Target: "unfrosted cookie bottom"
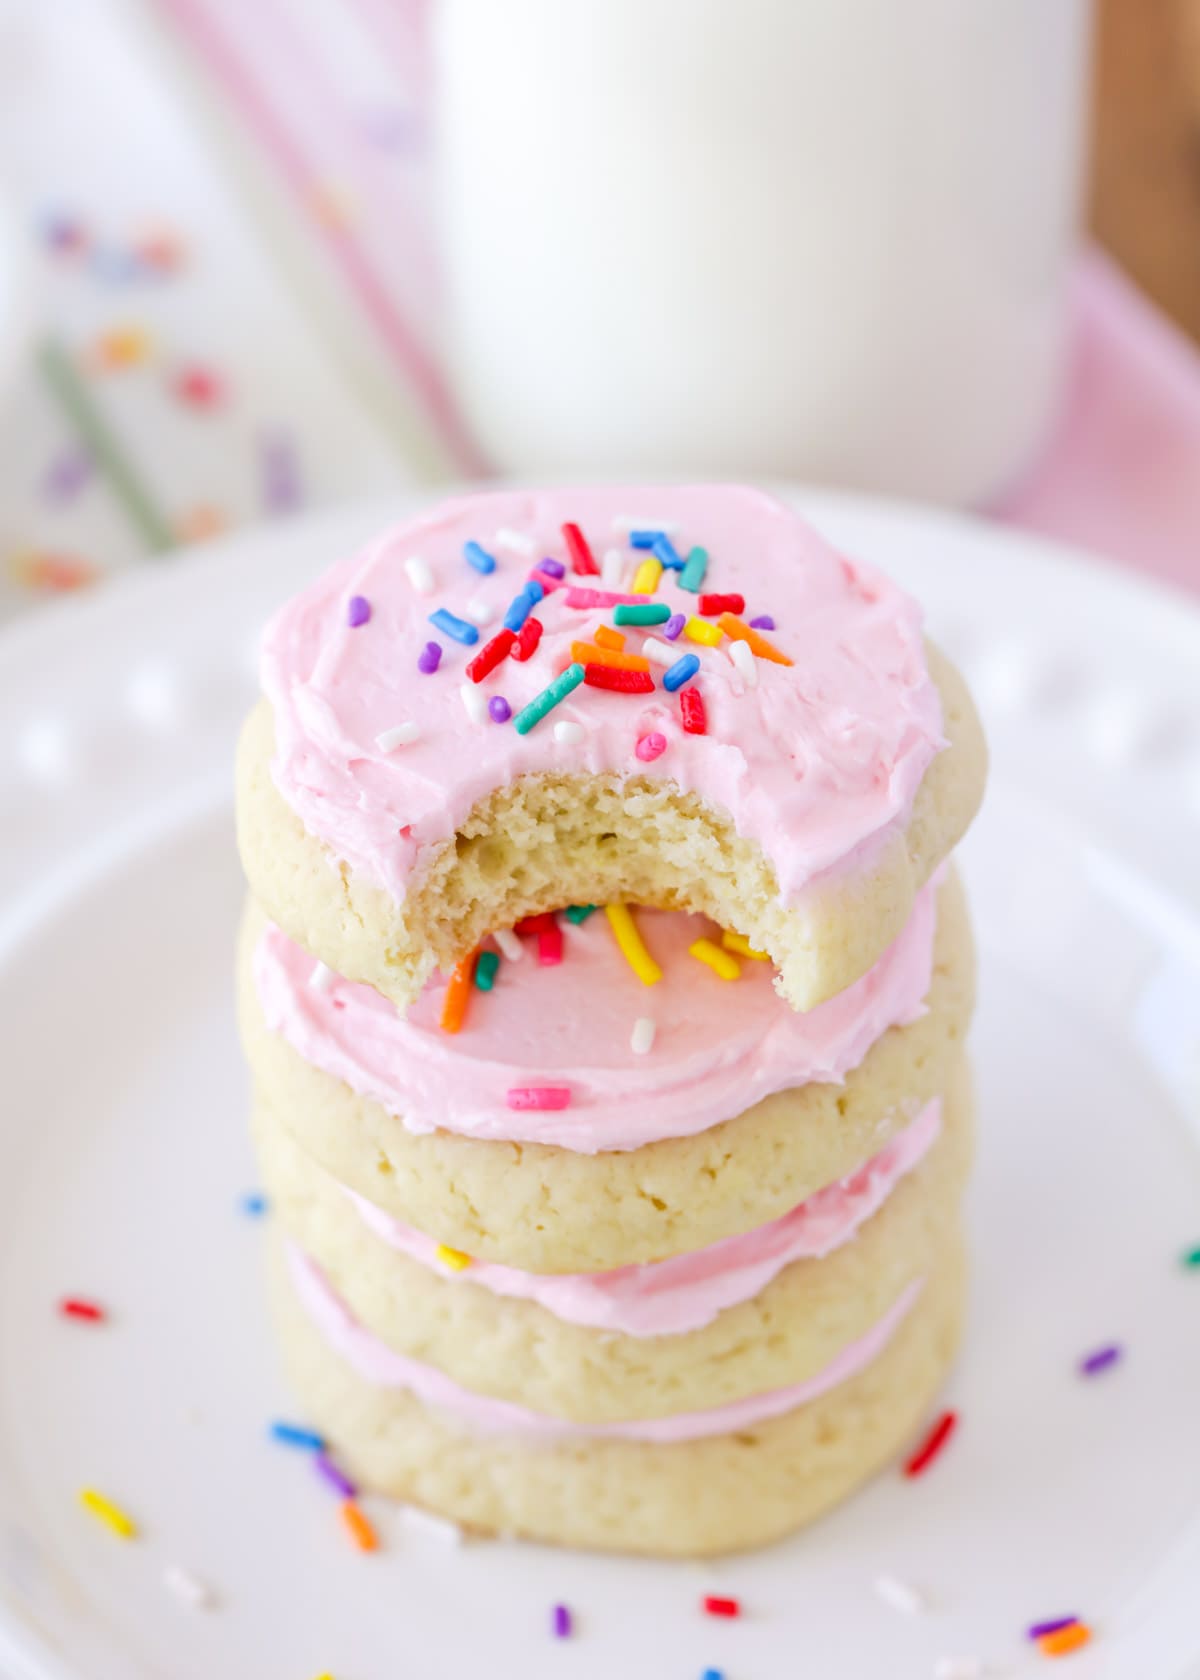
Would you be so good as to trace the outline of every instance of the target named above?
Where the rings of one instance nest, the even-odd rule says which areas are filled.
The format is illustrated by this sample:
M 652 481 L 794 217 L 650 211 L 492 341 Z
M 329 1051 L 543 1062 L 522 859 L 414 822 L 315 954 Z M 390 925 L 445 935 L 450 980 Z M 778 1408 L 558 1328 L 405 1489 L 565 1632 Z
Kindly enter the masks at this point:
M 343 1463 L 364 1486 L 437 1513 L 471 1529 L 581 1548 L 671 1556 L 704 1556 L 749 1549 L 784 1537 L 834 1506 L 895 1455 L 917 1428 L 945 1376 L 959 1341 L 965 1293 L 965 1255 L 957 1238 L 945 1249 L 919 1298 L 880 1355 L 865 1369 L 818 1399 L 753 1429 L 668 1445 L 580 1437 L 534 1445 L 502 1435 L 472 1433 L 402 1390 L 371 1385 L 331 1349 L 294 1294 L 278 1245 L 272 1258 L 272 1305 L 287 1371 L 309 1419 L 329 1438 Z

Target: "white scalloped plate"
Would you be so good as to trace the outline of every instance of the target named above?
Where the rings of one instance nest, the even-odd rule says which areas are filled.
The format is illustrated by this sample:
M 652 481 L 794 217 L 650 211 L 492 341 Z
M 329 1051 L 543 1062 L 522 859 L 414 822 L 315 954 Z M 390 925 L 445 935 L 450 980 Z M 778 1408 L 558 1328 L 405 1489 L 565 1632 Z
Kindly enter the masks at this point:
M 1070 1611 L 1094 1623 L 1096 1642 L 1068 1665 L 1078 1680 L 1180 1680 L 1200 1669 L 1200 1277 L 1179 1259 L 1200 1237 L 1200 615 L 1183 602 L 1029 538 L 939 516 L 825 497 L 807 503 L 834 538 L 894 571 L 927 602 L 933 630 L 976 682 L 995 750 L 991 798 L 965 852 L 985 961 L 977 1044 L 983 1133 L 973 1211 L 976 1280 L 971 1335 L 951 1392 L 962 1426 L 945 1455 L 919 1483 L 891 1474 L 811 1533 L 761 1555 L 702 1568 L 565 1555 L 512 1544 L 439 1545 L 378 1508 L 384 1551 L 367 1559 L 346 1545 L 332 1499 L 301 1458 L 265 1440 L 266 1420 L 288 1411 L 257 1296 L 260 1228 L 236 1207 L 252 1176 L 230 999 L 231 948 L 240 892 L 230 816 L 230 761 L 238 719 L 252 697 L 254 635 L 271 605 L 400 507 L 359 511 L 233 541 L 12 630 L 0 642 L 0 992 L 5 1082 L 0 1138 L 0 1670 L 12 1680 L 391 1680 L 480 1674 L 580 1680 L 697 1680 L 707 1666 L 735 1680 L 920 1680 L 947 1654 L 987 1658 L 989 1675 L 1034 1675 L 1045 1662 L 1022 1637 L 1028 1621 Z M 96 1484 L 138 1517 L 142 1538 L 123 1545 L 77 1507 L 82 1485 Z M 219 1596 L 207 1613 L 182 1606 L 162 1583 L 170 1564 L 196 1572 Z M 928 1594 L 928 1614 L 902 1618 L 871 1587 L 886 1570 Z M 102 1329 L 62 1321 L 54 1303 L 68 1292 L 96 1295 L 115 1315 Z M 1088 1382 L 1074 1369 L 1081 1354 L 1114 1339 L 1127 1349 L 1121 1365 Z M 739 1622 L 704 1619 L 697 1601 L 709 1582 L 745 1601 Z M 577 1638 L 553 1642 L 548 1610 L 562 1600 L 577 1614 Z

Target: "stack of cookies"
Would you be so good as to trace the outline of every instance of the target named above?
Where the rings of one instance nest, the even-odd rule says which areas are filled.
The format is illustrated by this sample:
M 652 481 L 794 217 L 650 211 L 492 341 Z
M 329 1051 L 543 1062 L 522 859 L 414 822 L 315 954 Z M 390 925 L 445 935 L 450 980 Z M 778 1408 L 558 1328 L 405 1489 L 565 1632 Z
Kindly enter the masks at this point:
M 928 1411 L 958 1342 L 965 1284 L 959 1203 L 970 1156 L 971 1102 L 963 1045 L 973 1003 L 974 959 L 963 899 L 948 857 L 978 808 L 986 768 L 978 721 L 958 674 L 922 637 L 919 609 L 891 581 L 831 549 L 787 507 L 746 488 L 508 492 L 454 501 L 344 560 L 281 609 L 263 639 L 263 700 L 247 722 L 239 762 L 239 839 L 251 888 L 238 969 L 263 1179 L 274 1203 L 273 1304 L 287 1366 L 308 1413 L 361 1483 L 474 1528 L 587 1547 L 681 1555 L 749 1548 L 791 1531 L 841 1499 L 910 1440 Z

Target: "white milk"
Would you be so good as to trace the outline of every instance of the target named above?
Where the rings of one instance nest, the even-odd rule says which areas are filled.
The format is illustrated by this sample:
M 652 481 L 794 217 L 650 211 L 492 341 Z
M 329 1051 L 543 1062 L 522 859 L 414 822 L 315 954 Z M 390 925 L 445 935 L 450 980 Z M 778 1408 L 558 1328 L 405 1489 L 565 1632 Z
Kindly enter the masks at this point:
M 498 467 L 521 472 L 791 475 L 964 504 L 1005 484 L 1034 451 L 1051 415 L 1062 352 L 1064 282 L 1075 235 L 1087 56 L 1088 0 L 438 0 L 439 207 L 450 297 L 450 356 L 460 396 L 484 448 Z

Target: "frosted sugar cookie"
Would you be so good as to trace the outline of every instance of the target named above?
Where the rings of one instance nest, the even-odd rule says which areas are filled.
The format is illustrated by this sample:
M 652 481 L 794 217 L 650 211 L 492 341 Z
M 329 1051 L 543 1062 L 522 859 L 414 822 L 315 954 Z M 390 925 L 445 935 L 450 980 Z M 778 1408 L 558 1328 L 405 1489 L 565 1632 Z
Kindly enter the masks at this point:
M 629 902 L 702 911 L 771 955 L 784 997 L 806 1010 L 856 980 L 901 930 L 918 890 L 965 830 L 981 797 L 986 757 L 974 709 L 955 670 L 923 641 L 918 607 L 890 581 L 834 551 L 791 510 L 749 488 L 705 486 L 664 490 L 500 492 L 449 503 L 341 562 L 280 610 L 263 640 L 263 700 L 245 727 L 239 761 L 239 837 L 250 886 L 270 917 L 313 955 L 407 1008 L 437 966 L 449 973 L 489 930 L 569 902 Z
M 944 1099 L 934 1099 L 871 1160 L 769 1225 L 673 1259 L 601 1273 L 547 1276 L 474 1261 L 353 1196 L 312 1163 L 269 1111 L 255 1116 L 260 1169 L 279 1226 L 315 1263 L 359 1324 L 393 1351 L 436 1368 L 463 1388 L 569 1421 L 590 1424 L 705 1410 L 809 1381 L 830 1364 L 842 1347 L 866 1334 L 928 1269 L 956 1226 L 970 1155 L 970 1099 L 965 1067 L 958 1067 Z
M 484 1399 L 393 1353 L 357 1324 L 318 1270 L 297 1250 L 274 1254 L 273 1302 L 286 1365 L 306 1416 L 329 1438 L 341 1460 L 363 1485 L 426 1508 L 476 1530 L 587 1548 L 682 1556 L 717 1554 L 763 1545 L 801 1527 L 843 1499 L 912 1440 L 946 1375 L 959 1339 L 964 1293 L 964 1256 L 953 1238 L 933 1260 L 927 1277 L 807 1384 L 703 1412 L 591 1429 L 561 1424 L 529 1408 Z
M 404 1019 L 370 989 L 332 977 L 252 910 L 245 923 L 239 967 L 243 1036 L 259 1097 L 328 1173 L 390 1214 L 473 1256 L 530 1271 L 590 1272 L 672 1256 L 751 1230 L 787 1213 L 814 1191 L 856 1169 L 947 1088 L 971 1016 L 974 957 L 961 891 L 952 875 L 939 890 L 924 889 L 902 933 L 867 976 L 808 1015 L 796 1015 L 773 993 L 766 965 L 741 957 L 738 979 L 724 981 L 690 951 L 698 936 L 720 939 L 713 926 L 681 913 L 639 912 L 637 925 L 664 972 L 655 988 L 643 988 L 622 955 L 607 919 L 598 911 L 579 923 L 556 917 L 562 960 L 549 968 L 538 962 L 538 934 L 516 939 L 519 961 L 499 957 L 490 992 L 472 988 L 461 1030 L 449 1035 L 440 1028 L 447 988 L 435 983 Z M 511 1092 L 555 1090 L 556 1108 L 512 1106 Z M 655 1023 L 649 1049 L 634 1048 L 640 1022 Z

